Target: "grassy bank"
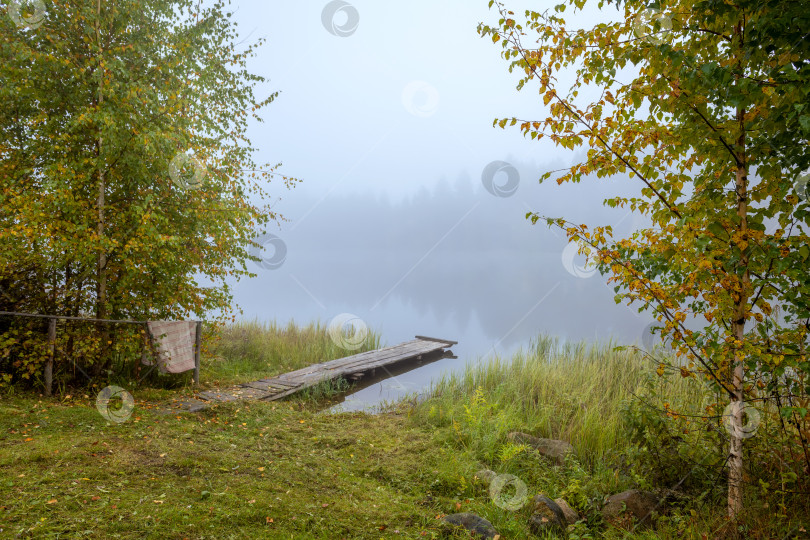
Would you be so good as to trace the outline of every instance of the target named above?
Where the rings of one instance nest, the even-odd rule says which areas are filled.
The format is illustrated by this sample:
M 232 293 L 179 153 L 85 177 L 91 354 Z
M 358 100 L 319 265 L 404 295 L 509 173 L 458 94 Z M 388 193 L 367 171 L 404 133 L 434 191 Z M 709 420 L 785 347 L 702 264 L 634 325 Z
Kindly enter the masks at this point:
M 573 538 L 801 538 L 809 524 L 807 503 L 796 505 L 801 496 L 786 498 L 749 488 L 746 513 L 738 525 L 730 528 L 725 517 L 725 487 L 723 469 L 727 440 L 718 420 L 708 424 L 692 419 L 706 414 L 706 405 L 716 399 L 697 381 L 679 376 L 657 377 L 655 360 L 631 348 L 617 351 L 612 345 L 564 344 L 542 336 L 512 358 L 468 366 L 464 372 L 447 375 L 434 384 L 431 397 L 414 408 L 413 417 L 421 425 L 432 429 L 436 440 L 463 453 L 473 461 L 496 472 L 514 475 L 527 486 L 529 495 L 541 493 L 553 498 L 563 497 L 583 518 L 574 528 Z M 607 496 L 629 489 L 643 489 L 676 496 L 677 503 L 649 531 L 630 524 L 624 531 L 602 521 L 600 510 Z M 506 435 L 513 430 L 572 443 L 577 455 L 558 468 L 529 447 L 511 442 Z M 476 507 L 485 517 L 495 516 L 495 522 L 512 524 L 508 536 L 518 538 L 530 535 L 524 520 L 509 520 L 516 514 L 497 509 L 486 497 Z M 667 418 L 666 411 L 677 411 L 683 416 Z M 781 511 L 770 510 L 782 501 Z
M 45 538 L 357 538 L 430 537 L 436 529 L 435 515 L 452 507 L 452 501 L 430 498 L 431 485 L 453 483 L 456 464 L 450 450 L 435 448 L 429 435 L 398 415 L 373 416 L 361 414 L 323 415 L 305 402 L 227 404 L 199 414 L 168 417 L 152 410 L 147 403 L 138 403 L 131 419 L 119 425 L 106 423 L 87 398 L 57 403 L 17 397 L 0 403 L 0 537 Z
M 695 467 L 679 445 L 656 447 L 670 426 L 639 403 L 665 397 L 673 407 L 699 409 L 707 398 L 685 379 L 651 377 L 652 367 L 634 352 L 576 345 L 560 348 L 554 340 L 542 338 L 514 358 L 476 367 L 437 382 L 431 397 L 416 406 L 405 405 L 381 415 L 322 413 L 328 391 L 276 402 L 228 403 L 194 414 L 166 415 L 155 402 L 190 394 L 190 388 L 134 388 L 135 408 L 124 423 L 109 423 L 95 408 L 96 387 L 46 399 L 34 394 L 6 393 L 0 401 L 0 537 L 43 538 L 470 538 L 441 527 L 440 515 L 469 510 L 490 520 L 505 538 L 528 538 L 529 505 L 511 511 L 498 506 L 475 474 L 482 466 L 519 477 L 530 493 L 565 498 L 584 518 L 571 530 L 571 538 L 717 538 L 723 525 L 722 486 L 711 487 L 712 467 Z M 202 365 L 205 385 L 225 385 L 265 377 L 352 352 L 335 347 L 321 324 L 302 327 L 246 323 L 227 328 L 211 345 Z M 600 521 L 598 509 L 606 496 L 633 487 L 671 486 L 684 475 L 685 466 L 690 479 L 679 486 L 690 497 L 651 530 L 623 530 Z M 761 508 L 746 517 L 738 538 L 794 538 L 805 523 L 792 511 L 783 518 Z M 509 443 L 505 435 L 512 430 L 571 441 L 578 454 L 559 468 L 527 448 Z M 379 336 L 374 334 L 361 351 L 379 346 Z
M 453 508 L 457 498 L 436 496 L 436 487 L 456 485 L 459 453 L 435 445 L 430 434 L 397 413 L 375 416 L 363 414 L 331 415 L 319 412 L 330 395 L 324 388 L 282 402 L 223 403 L 199 414 L 166 415 L 155 402 L 190 394 L 191 388 L 151 388 L 140 385 L 132 389 L 136 406 L 126 421 L 119 424 L 106 421 L 94 406 L 98 388 L 76 389 L 51 399 L 16 391 L 6 392 L 0 404 L 0 537 L 47 538 L 412 538 L 436 537 L 439 531 L 436 516 Z M 372 332 L 357 352 L 336 347 L 323 325 L 285 325 L 252 323 L 236 324 L 207 339 L 208 347 L 201 366 L 204 386 L 224 386 L 297 369 L 313 363 L 379 347 L 380 336 Z
M 626 426 L 625 406 L 647 381 L 651 368 L 633 350 L 617 352 L 609 345 L 590 347 L 583 343 L 562 345 L 554 338 L 540 337 L 526 350 L 518 352 L 513 358 L 496 360 L 443 378 L 433 386 L 434 397 L 419 408 L 420 416 L 437 426 L 456 425 L 462 444 L 483 461 L 494 463 L 507 433 L 511 431 L 525 431 L 540 436 L 568 441 L 576 448 L 582 462 L 592 467 L 625 448 Z M 663 382 L 656 390 L 678 406 L 702 400 L 697 387 L 676 380 Z

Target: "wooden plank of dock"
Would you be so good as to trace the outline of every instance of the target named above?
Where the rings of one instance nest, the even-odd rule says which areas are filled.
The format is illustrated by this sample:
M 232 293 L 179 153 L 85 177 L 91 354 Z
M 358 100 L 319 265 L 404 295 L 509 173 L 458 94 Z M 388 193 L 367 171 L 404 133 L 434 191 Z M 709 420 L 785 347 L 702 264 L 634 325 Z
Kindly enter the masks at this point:
M 181 408 L 191 411 L 203 410 L 210 403 L 231 401 L 244 399 L 272 401 L 285 397 L 329 380 L 357 378 L 369 373 L 373 374 L 375 370 L 410 361 L 419 360 L 426 356 L 443 353 L 458 342 L 422 336 L 417 336 L 413 340 L 389 347 L 361 353 L 316 364 L 277 376 L 247 383 L 224 389 L 204 391 L 197 394 L 197 400 L 181 403 Z

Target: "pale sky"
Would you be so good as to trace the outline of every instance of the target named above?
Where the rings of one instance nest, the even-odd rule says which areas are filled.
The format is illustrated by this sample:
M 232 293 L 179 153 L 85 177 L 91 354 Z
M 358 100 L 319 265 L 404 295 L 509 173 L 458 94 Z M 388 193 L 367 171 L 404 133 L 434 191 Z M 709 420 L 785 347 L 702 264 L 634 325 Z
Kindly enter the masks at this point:
M 397 198 L 436 183 L 442 176 L 453 178 L 465 170 L 474 182 L 479 182 L 482 169 L 491 161 L 513 159 L 538 162 L 538 175 L 544 171 L 543 163 L 561 159 L 568 163 L 571 155 L 554 147 L 550 142 L 525 140 L 517 129 L 492 128 L 495 117 L 545 118 L 546 111 L 534 88 L 514 89 L 519 76 L 507 72 L 508 63 L 499 56 L 501 48 L 476 33 L 478 22 L 497 23 L 497 11 L 488 9 L 486 0 L 418 0 L 406 3 L 356 1 L 342 5 L 316 0 L 294 2 L 235 0 L 233 4 L 242 39 L 267 38 L 267 43 L 250 63 L 253 71 L 268 78 L 267 87 L 256 89 L 260 99 L 276 89 L 282 92 L 278 100 L 265 110 L 265 123 L 254 126 L 249 135 L 260 150 L 259 161 L 284 162 L 284 172 L 304 179 L 302 189 L 323 195 L 375 191 Z M 519 13 L 528 6 L 539 11 L 552 8 L 553 2 L 509 2 L 509 7 Z M 616 14 L 615 8 L 596 16 L 575 15 L 569 19 L 586 26 Z M 328 15 L 330 6 L 335 13 L 331 21 L 348 36 L 333 35 L 324 25 L 324 11 Z

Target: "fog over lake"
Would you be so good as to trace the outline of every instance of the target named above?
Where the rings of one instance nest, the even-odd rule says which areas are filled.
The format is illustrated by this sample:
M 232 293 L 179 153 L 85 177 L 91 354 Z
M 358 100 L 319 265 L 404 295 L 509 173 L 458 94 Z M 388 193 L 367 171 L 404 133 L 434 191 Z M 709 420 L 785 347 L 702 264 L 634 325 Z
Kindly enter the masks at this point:
M 234 297 L 246 320 L 308 323 L 317 319 L 326 324 L 339 314 L 350 313 L 381 334 L 384 344 L 393 345 L 423 335 L 458 341 L 453 350 L 458 359 L 443 359 L 357 392 L 352 407 L 421 390 L 441 372 L 496 355 L 508 356 L 542 332 L 567 340 L 637 342 L 652 317 L 616 303 L 604 277 L 583 267 L 585 260 L 571 251 L 563 233 L 542 223 L 532 226 L 524 217 L 529 210 L 594 226 L 612 224 L 618 237 L 642 225 L 635 215 L 601 206 L 605 196 L 638 194 L 638 180 L 622 177 L 558 186 L 553 178 L 539 185 L 540 174 L 583 161 L 584 154 L 558 148 L 550 141 L 525 139 L 518 129 L 493 129 L 493 118 L 515 117 L 542 120 L 550 113 L 532 87 L 516 92 L 518 73 L 510 74 L 500 49 L 475 31 L 479 23 L 496 24 L 499 15 L 484 2 L 415 0 L 403 7 L 363 1 L 278 3 L 243 0 L 233 2 L 241 40 L 268 40 L 251 62 L 252 69 L 268 79 L 256 87 L 258 96 L 281 92 L 250 131 L 259 162 L 283 163 L 282 172 L 304 181 L 288 192 L 275 182 L 265 187 L 280 200 L 272 207 L 289 219 L 279 227 L 269 226 L 263 238 L 263 265 L 247 264 L 256 277 L 233 284 Z M 614 12 L 589 9 L 572 16 L 583 26 L 609 21 Z M 532 4 L 519 1 L 510 7 L 521 12 Z M 583 90 L 582 99 L 598 97 Z
M 506 155 L 492 179 L 494 195 L 485 189 L 481 175 L 465 171 L 453 179 L 439 179 L 434 188 L 394 202 L 371 192 L 320 197 L 299 187 L 286 198 L 283 211 L 288 220 L 279 227 L 271 225 L 263 238 L 262 263 L 247 265 L 257 276 L 234 284 L 235 299 L 245 319 L 327 323 L 342 312 L 355 315 L 370 328 L 381 332 L 384 345 L 392 345 L 422 335 L 458 341 L 452 350 L 459 358 L 440 360 L 361 391 L 349 398 L 366 404 L 420 390 L 446 369 L 463 369 L 465 362 L 508 355 L 526 345 L 541 332 L 568 340 L 638 342 L 652 318 L 624 305 L 616 305 L 606 277 L 588 267 L 585 258 L 570 247 L 562 231 L 539 222 L 534 226 L 524 216 L 529 211 L 565 217 L 593 225 L 612 223 L 616 235 L 625 235 L 639 225 L 638 217 L 623 210 L 607 209 L 600 204 L 604 194 L 626 191 L 631 179 L 562 186 L 551 180 L 539 185 L 537 177 L 549 167 L 559 168 L 559 163 L 545 165 L 523 164 Z

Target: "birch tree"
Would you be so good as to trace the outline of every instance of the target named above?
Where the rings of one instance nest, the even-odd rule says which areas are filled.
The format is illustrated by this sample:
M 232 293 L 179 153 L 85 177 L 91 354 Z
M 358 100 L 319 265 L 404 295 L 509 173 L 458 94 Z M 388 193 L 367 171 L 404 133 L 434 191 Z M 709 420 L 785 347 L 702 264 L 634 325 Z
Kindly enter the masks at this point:
M 709 408 L 708 415 L 728 418 L 728 515 L 734 520 L 743 508 L 744 441 L 754 435 L 753 411 L 779 413 L 795 454 L 794 469 L 810 468 L 808 403 L 810 367 L 806 353 L 810 289 L 807 198 L 801 172 L 810 165 L 810 117 L 807 9 L 798 2 L 762 2 L 678 1 L 663 5 L 637 1 L 599 2 L 599 8 L 617 7 L 618 21 L 575 30 L 564 19 L 565 11 L 582 9 L 587 0 L 570 0 L 545 13 L 526 11 L 521 20 L 501 2 L 490 2 L 500 15 L 497 25 L 479 25 L 479 33 L 500 46 L 511 71 L 519 73 L 518 89 L 536 87 L 548 113 L 545 118 L 505 118 L 494 121 L 500 127 L 514 126 L 533 140 L 548 139 L 565 149 L 587 148 L 586 158 L 555 178 L 558 183 L 588 181 L 626 174 L 638 189 L 638 196 L 609 198 L 604 204 L 644 214 L 653 225 L 626 238 L 614 238 L 610 225 L 591 227 L 540 213 L 527 214 L 527 218 L 563 228 L 569 237 L 595 248 L 600 268 L 617 287 L 617 299 L 651 311 L 660 322 L 659 334 L 672 343 L 676 361 L 660 361 L 659 374 L 671 369 L 702 382 L 723 398 Z M 583 100 L 579 92 L 589 87 L 598 89 L 596 101 Z M 559 82 L 560 72 L 573 73 L 573 83 L 565 89 Z
M 0 229 L 0 282 L 33 271 L 45 294 L 24 306 L 40 313 L 122 319 L 160 319 L 200 317 L 217 310 L 230 311 L 230 293 L 225 279 L 248 274 L 245 264 L 256 229 L 277 218 L 267 204 L 271 179 L 289 187 L 294 180 L 279 174 L 276 164 L 257 164 L 247 132 L 249 121 L 261 122 L 260 111 L 277 97 L 276 91 L 257 96 L 255 87 L 265 79 L 247 70 L 247 62 L 263 42 L 237 45 L 237 29 L 223 0 L 204 7 L 190 0 L 30 0 L 10 3 L 0 19 Z M 94 337 L 99 352 L 111 344 L 110 328 L 102 323 Z M 36 369 L 21 357 L 13 367 L 17 372 L 30 375 Z M 5 334 L 6 352 L 21 340 Z

